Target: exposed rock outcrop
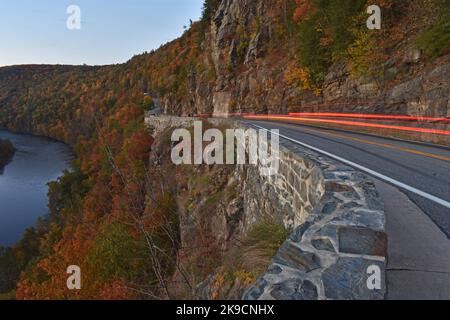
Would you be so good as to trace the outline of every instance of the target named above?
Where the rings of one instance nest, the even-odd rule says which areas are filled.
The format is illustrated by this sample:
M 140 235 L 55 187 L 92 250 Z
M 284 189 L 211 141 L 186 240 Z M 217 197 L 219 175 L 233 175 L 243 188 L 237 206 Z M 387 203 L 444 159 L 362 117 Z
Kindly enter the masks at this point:
M 286 8 L 280 8 L 276 0 L 222 0 L 219 5 L 202 46 L 205 55 L 203 63 L 206 69 L 214 70 L 214 80 L 207 76 L 207 72 L 190 75 L 189 88 L 190 96 L 181 102 L 173 99 L 170 94 L 163 98 L 167 113 L 181 115 L 209 113 L 219 115 L 225 115 L 232 112 L 285 113 L 289 111 L 349 111 L 375 113 L 445 116 L 450 115 L 448 73 L 450 62 L 448 55 L 432 63 L 428 62 L 421 51 L 416 48 L 410 39 L 394 48 L 386 48 L 395 52 L 383 67 L 383 76 L 377 79 L 355 78 L 351 76 L 345 63 L 339 62 L 331 67 L 324 82 L 321 96 L 316 96 L 311 92 L 301 90 L 296 85 L 288 84 L 285 80 L 285 73 L 288 66 L 296 63 L 297 58 L 295 51 L 295 35 L 281 37 L 278 29 L 286 17 Z

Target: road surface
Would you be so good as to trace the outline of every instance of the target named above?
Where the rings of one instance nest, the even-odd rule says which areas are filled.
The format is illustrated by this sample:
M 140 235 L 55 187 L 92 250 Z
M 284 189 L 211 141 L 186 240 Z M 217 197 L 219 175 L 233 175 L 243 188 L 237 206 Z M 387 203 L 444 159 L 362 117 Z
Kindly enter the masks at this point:
M 320 128 L 282 122 L 244 120 L 257 128 L 278 129 L 281 136 L 342 161 L 372 176 L 386 205 L 386 231 L 389 239 L 387 276 L 388 282 L 388 299 L 450 299 L 450 148 L 390 139 L 328 128 Z

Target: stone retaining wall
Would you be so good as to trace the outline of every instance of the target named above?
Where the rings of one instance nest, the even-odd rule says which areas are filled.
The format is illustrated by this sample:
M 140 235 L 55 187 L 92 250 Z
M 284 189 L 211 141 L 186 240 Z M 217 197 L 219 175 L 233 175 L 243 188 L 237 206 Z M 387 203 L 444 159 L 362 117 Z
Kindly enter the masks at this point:
M 243 298 L 248 300 L 287 299 L 383 299 L 386 291 L 385 274 L 387 243 L 385 228 L 384 206 L 372 182 L 364 175 L 349 167 L 290 142 L 282 139 L 280 143 L 280 169 L 278 175 L 262 176 L 256 166 L 237 167 L 236 174 L 244 181 L 242 193 L 244 198 L 244 211 L 242 227 L 244 233 L 261 220 L 271 216 L 293 232 L 281 247 L 264 276 L 246 292 Z M 168 127 L 189 127 L 198 119 L 170 117 L 150 117 L 145 120 L 154 128 L 156 134 Z M 380 270 L 381 289 L 369 290 L 368 282 L 371 272 Z M 209 119 L 210 124 L 233 127 L 246 128 L 241 122 L 219 119 Z
M 364 175 L 353 169 L 310 151 L 291 142 L 282 140 L 281 144 L 282 148 L 281 159 L 284 164 L 281 168 L 279 181 L 292 181 L 282 193 L 280 204 L 285 200 L 296 197 L 300 194 L 301 212 L 298 211 L 297 201 L 293 201 L 291 206 L 300 219 L 295 221 L 302 221 L 295 228 L 288 240 L 282 245 L 267 272 L 258 282 L 245 293 L 244 299 L 252 300 L 283 299 L 307 300 L 316 299 L 384 299 L 386 290 L 385 281 L 385 274 L 387 243 L 385 228 L 384 206 L 373 183 Z M 368 270 L 374 266 L 379 267 L 381 279 L 381 290 L 370 290 L 367 284 L 369 277 Z M 275 182 L 272 188 L 265 189 L 266 199 L 274 192 L 280 195 L 279 183 Z M 291 185 L 295 186 L 295 192 L 289 192 Z M 287 211 L 283 210 L 277 214 L 285 215 Z M 298 173 L 292 176 L 292 170 Z

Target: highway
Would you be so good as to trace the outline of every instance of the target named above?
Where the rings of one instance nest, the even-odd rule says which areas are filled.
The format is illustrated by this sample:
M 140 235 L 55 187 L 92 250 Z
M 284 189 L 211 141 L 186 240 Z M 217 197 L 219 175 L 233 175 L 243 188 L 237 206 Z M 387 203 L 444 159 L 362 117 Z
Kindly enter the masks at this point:
M 245 120 L 247 123 L 270 130 L 279 129 L 280 135 L 313 147 L 380 174 L 384 177 L 392 179 L 384 181 L 391 184 L 398 183 L 407 185 L 401 190 L 427 214 L 440 229 L 450 238 L 450 148 L 402 141 L 333 129 L 312 127 L 303 125 L 268 121 L 253 121 Z M 408 187 L 411 187 L 421 192 L 410 191 Z M 375 176 L 381 180 L 385 179 Z
M 328 128 L 319 128 L 296 123 L 287 123 L 283 121 L 261 121 L 244 119 L 246 123 L 260 129 L 278 129 L 280 137 L 304 146 L 349 165 L 372 176 L 385 203 L 386 219 L 386 231 L 388 235 L 388 267 L 387 271 L 388 299 L 450 299 L 450 148 L 398 140 Z

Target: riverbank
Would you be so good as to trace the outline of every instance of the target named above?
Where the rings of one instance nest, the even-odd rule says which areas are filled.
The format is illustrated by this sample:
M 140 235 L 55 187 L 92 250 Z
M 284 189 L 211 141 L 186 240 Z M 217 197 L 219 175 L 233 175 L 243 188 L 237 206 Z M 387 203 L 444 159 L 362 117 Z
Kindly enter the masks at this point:
M 13 144 L 8 140 L 4 140 L 0 139 L 0 171 L 11 161 L 16 151 L 16 150 Z

